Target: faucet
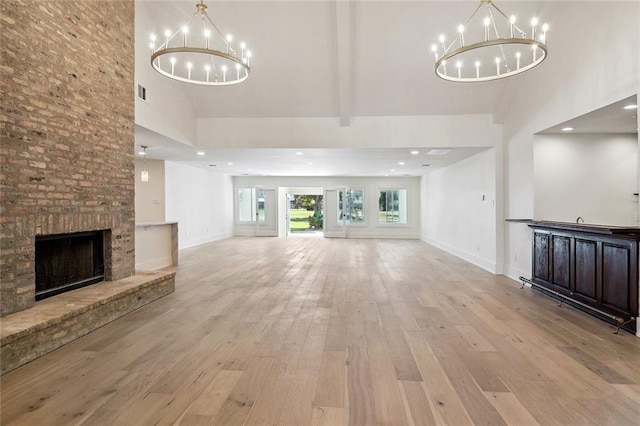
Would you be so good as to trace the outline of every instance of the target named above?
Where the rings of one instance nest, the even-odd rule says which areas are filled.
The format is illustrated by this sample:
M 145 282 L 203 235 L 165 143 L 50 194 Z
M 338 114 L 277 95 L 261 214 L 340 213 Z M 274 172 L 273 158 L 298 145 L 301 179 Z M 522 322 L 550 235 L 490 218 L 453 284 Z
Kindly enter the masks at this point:
M 576 219 L 576 223 L 584 223 L 584 219 L 580 216 Z

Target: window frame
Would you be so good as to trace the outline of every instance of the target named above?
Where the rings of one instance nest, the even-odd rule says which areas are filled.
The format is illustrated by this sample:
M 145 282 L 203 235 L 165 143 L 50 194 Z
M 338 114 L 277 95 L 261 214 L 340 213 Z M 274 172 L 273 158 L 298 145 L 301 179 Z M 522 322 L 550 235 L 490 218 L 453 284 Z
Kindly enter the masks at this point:
M 382 227 L 410 227 L 409 200 L 409 190 L 405 187 L 383 187 L 377 189 L 378 196 L 376 201 L 377 209 L 377 226 Z M 405 199 L 404 203 L 405 217 L 405 222 L 400 222 L 380 221 L 380 214 L 384 212 L 380 208 L 380 199 L 381 193 L 390 191 L 405 191 Z M 400 203 L 398 206 L 398 216 L 400 216 Z M 398 204 L 400 198 L 398 193 Z

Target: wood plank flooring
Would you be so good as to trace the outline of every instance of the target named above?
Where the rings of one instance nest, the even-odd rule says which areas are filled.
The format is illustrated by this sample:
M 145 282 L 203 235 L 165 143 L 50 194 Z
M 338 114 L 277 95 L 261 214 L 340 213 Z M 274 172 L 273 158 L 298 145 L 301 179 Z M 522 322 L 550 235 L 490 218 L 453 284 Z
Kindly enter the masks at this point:
M 0 378 L 2 425 L 133 425 L 170 424 L 193 425 L 531 425 L 637 425 L 640 414 L 640 339 L 625 332 L 613 336 L 613 327 L 537 293 L 506 278 L 493 275 L 419 241 L 393 240 L 337 240 L 313 238 L 234 238 L 182 251 L 176 278 L 176 291 Z

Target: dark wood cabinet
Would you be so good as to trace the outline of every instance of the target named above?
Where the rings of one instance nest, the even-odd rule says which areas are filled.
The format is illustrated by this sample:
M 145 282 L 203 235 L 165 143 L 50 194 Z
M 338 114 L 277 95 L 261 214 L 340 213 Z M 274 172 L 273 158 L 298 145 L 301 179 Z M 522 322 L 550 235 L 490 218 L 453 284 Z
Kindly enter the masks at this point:
M 638 259 L 638 243 L 640 239 L 640 228 L 608 227 L 602 226 L 539 221 L 529 221 L 529 225 L 533 230 L 532 270 L 533 282 L 602 312 L 622 318 L 627 321 L 638 316 L 638 292 L 639 282 Z M 623 327 L 634 332 L 637 328 L 634 320 Z M 591 312 L 598 316 L 598 312 Z

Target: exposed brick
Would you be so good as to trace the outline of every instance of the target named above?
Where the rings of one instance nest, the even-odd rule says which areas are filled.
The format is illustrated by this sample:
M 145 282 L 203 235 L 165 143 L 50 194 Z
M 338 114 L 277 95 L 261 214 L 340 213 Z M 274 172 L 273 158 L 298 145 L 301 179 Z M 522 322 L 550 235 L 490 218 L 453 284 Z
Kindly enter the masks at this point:
M 3 0 L 0 4 L 2 39 L 0 46 L 0 147 L 1 180 L 0 209 L 3 236 L 0 240 L 0 317 L 27 308 L 34 304 L 35 282 L 34 262 L 35 236 L 93 230 L 112 230 L 105 234 L 105 246 L 128 252 L 134 249 L 134 229 L 128 224 L 134 222 L 134 35 L 134 1 Z M 134 274 L 133 256 L 122 258 L 106 253 L 105 273 L 108 279 L 121 279 Z M 122 240 L 112 244 L 110 235 L 122 235 Z

